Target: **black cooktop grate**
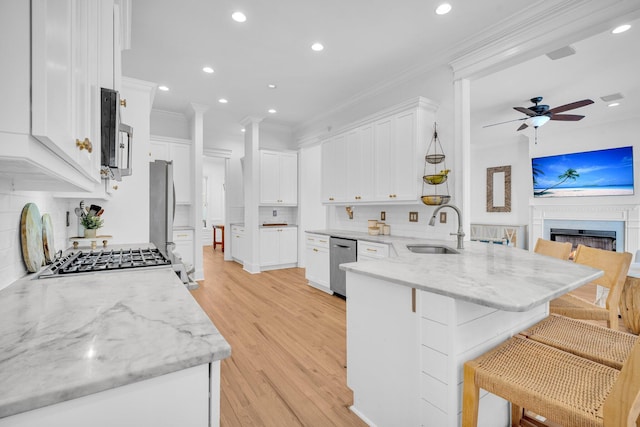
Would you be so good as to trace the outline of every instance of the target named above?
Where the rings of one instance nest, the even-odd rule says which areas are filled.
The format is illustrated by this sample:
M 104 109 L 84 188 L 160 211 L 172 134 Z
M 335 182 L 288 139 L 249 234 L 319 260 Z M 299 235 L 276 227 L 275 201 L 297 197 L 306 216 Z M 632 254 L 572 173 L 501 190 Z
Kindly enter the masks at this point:
M 80 251 L 77 256 L 73 257 L 57 269 L 57 274 L 66 274 L 123 269 L 170 265 L 171 261 L 165 258 L 158 249 L 145 248 L 147 249 L 133 249 L 105 250 L 86 252 Z

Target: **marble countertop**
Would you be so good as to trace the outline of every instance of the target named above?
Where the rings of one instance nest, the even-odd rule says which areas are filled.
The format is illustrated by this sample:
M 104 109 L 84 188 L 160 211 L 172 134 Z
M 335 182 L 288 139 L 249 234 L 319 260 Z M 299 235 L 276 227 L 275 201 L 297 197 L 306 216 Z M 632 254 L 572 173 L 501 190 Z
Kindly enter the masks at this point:
M 230 356 L 232 349 L 169 266 L 130 271 L 104 272 L 37 280 L 32 280 L 32 274 L 0 290 L 0 381 L 3 391 L 0 395 L 0 418 L 222 359 Z
M 386 280 L 390 282 L 506 311 L 526 311 L 579 287 L 601 276 L 603 271 L 508 246 L 469 241 L 464 241 L 464 247 L 459 254 L 417 254 L 408 250 L 407 244 L 437 244 L 455 249 L 457 242 L 393 236 L 371 236 L 366 233 L 337 230 L 309 230 L 310 233 L 390 244 L 396 255 L 383 259 L 342 264 L 340 269 Z

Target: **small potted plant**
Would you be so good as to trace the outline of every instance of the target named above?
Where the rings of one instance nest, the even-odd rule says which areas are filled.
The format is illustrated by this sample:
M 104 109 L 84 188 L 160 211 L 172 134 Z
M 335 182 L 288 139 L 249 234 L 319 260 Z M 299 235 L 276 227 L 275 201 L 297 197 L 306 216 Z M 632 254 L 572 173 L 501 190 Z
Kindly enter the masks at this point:
M 97 229 L 103 226 L 103 220 L 98 216 L 91 213 L 87 213 L 81 217 L 81 223 L 84 228 L 84 237 L 89 238 L 95 238 Z

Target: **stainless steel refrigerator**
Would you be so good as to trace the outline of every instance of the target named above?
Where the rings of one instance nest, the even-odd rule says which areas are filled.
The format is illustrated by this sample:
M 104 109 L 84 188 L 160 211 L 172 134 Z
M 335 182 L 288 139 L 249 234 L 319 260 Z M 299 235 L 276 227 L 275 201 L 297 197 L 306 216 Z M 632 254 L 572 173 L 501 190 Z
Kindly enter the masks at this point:
M 150 163 L 150 180 L 149 203 L 150 212 L 149 231 L 150 242 L 154 244 L 168 259 L 174 260 L 173 251 L 175 246 L 173 242 L 173 227 L 175 211 L 175 193 L 173 179 L 173 165 L 172 161 L 156 160 Z

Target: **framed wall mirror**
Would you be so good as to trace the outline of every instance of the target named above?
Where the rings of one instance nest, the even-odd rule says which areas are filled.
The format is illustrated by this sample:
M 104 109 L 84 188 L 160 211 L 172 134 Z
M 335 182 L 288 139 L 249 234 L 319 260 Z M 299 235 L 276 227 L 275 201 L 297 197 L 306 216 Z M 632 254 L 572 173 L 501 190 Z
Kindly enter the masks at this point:
M 511 166 L 491 167 L 487 169 L 486 196 L 487 212 L 511 212 Z

